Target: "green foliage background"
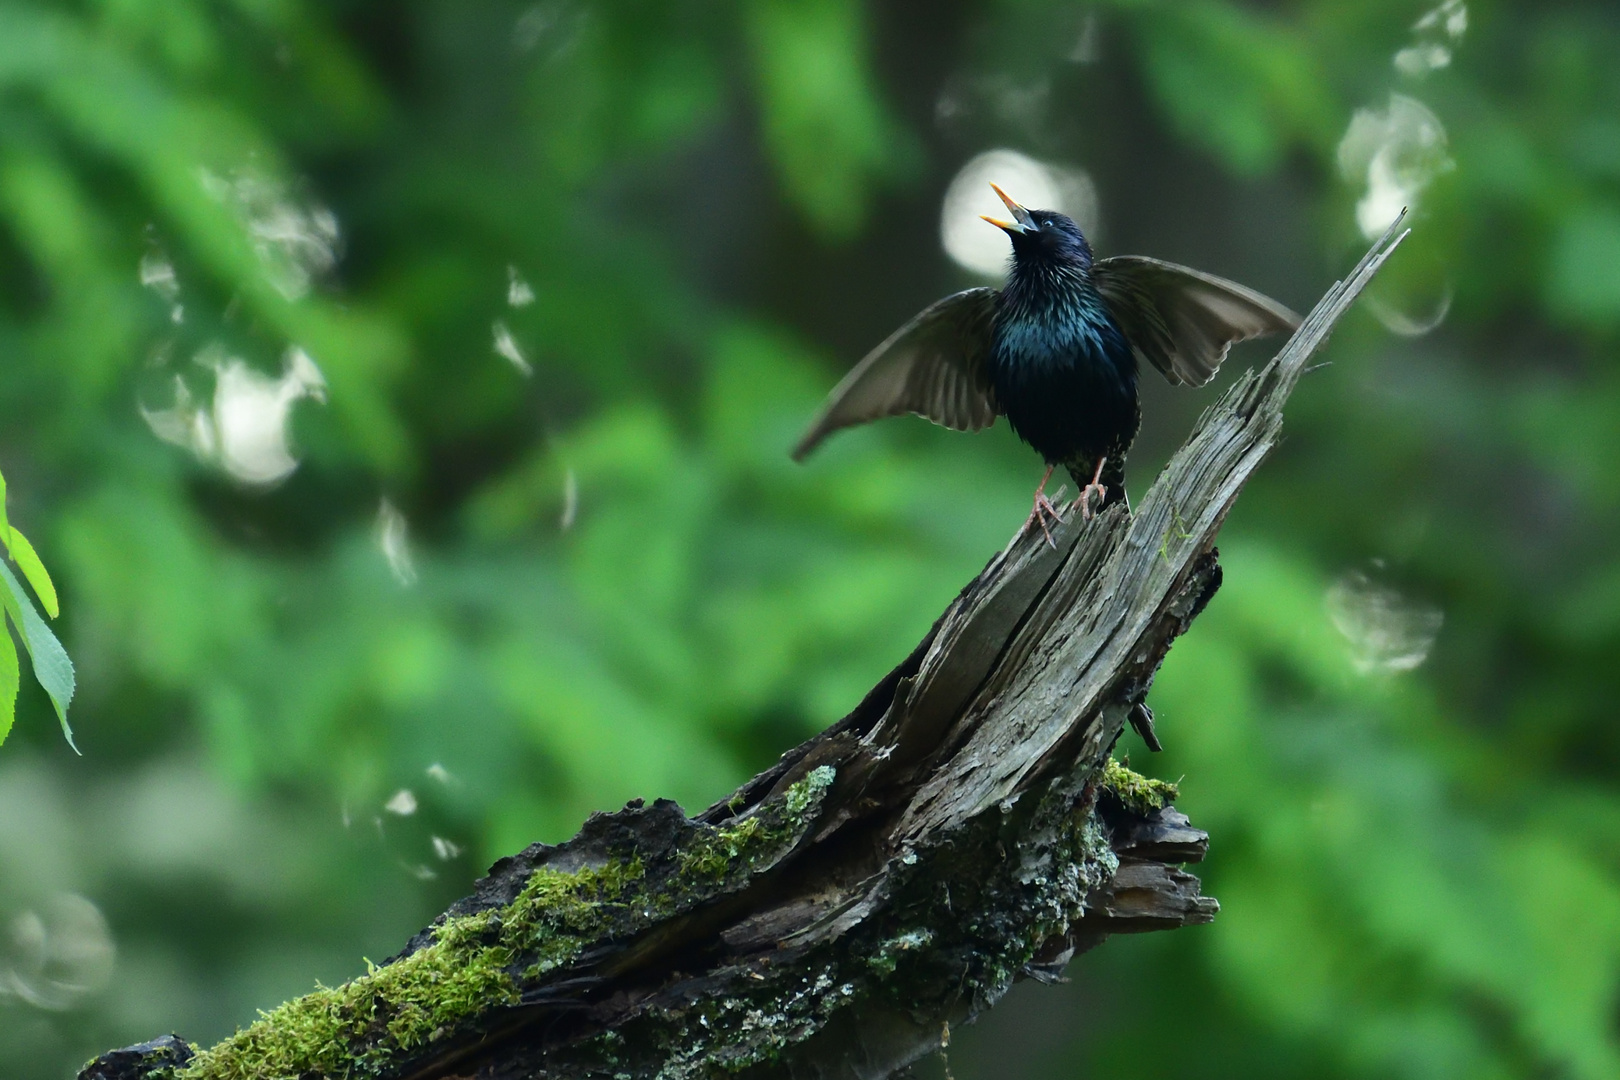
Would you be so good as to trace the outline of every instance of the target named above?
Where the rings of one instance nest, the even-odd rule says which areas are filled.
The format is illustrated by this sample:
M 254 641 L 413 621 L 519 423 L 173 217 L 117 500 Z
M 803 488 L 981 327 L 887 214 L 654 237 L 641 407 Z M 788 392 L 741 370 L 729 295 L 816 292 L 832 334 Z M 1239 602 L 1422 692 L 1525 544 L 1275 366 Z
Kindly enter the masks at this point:
M 33 537 L 62 594 L 61 634 L 79 669 L 74 759 L 39 688 L 26 684 L 0 776 L 0 1072 L 18 1080 L 68 1076 L 91 1053 L 171 1030 L 210 1042 L 274 1003 L 386 956 L 500 853 L 568 835 L 589 811 L 660 794 L 699 807 L 853 704 L 1022 519 L 1038 463 L 1003 427 L 970 439 L 899 421 L 839 438 L 805 468 L 784 453 L 823 391 L 863 350 L 931 298 L 968 283 L 939 250 L 939 198 L 960 164 L 1000 145 L 1089 170 L 1100 192 L 1099 248 L 1161 255 L 1234 276 L 1303 310 L 1363 246 L 1337 151 L 1355 113 L 1411 94 L 1445 125 L 1446 154 L 1376 300 L 1407 311 L 1451 305 L 1434 333 L 1400 338 L 1358 310 L 1295 399 L 1287 444 L 1246 494 L 1223 537 L 1227 585 L 1167 664 L 1153 697 L 1168 752 L 1133 763 L 1183 781 L 1183 807 L 1216 838 L 1202 876 L 1224 910 L 1213 927 L 1114 943 L 1077 964 L 1069 988 L 1024 988 L 957 1047 L 955 1076 L 1612 1077 L 1620 1074 L 1620 379 L 1620 15 L 1610 3 L 1471 3 L 1451 63 L 1418 80 L 1396 69 L 1424 3 L 1335 3 L 759 0 L 578 1 L 0 0 L 0 452 L 12 521 Z M 267 491 L 157 437 L 141 413 L 211 402 L 229 356 L 274 377 L 296 347 L 315 360 L 327 385 L 291 412 L 299 469 Z M 1329 617 L 1328 589 L 1359 570 L 1446 614 L 1431 656 L 1414 671 L 1366 675 Z M 1138 491 L 1212 396 L 1153 385 L 1132 476 Z M 413 566 L 391 569 L 377 542 L 382 500 L 404 516 Z M 342 237 L 330 268 L 318 244 L 324 207 Z M 534 373 L 495 353 L 499 322 Z

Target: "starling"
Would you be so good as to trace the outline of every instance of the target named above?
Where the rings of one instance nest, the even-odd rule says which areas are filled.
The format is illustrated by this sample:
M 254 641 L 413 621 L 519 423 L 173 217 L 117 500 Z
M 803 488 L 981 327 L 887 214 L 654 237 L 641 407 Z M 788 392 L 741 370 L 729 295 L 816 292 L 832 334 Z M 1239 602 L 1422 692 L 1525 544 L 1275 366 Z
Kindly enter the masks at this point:
M 1144 359 L 1174 384 L 1204 385 L 1214 376 L 1233 342 L 1297 328 L 1300 317 L 1268 297 L 1230 281 L 1157 259 L 1131 255 L 1097 260 L 1075 221 L 1052 210 L 1027 210 L 992 184 L 1014 220 L 984 219 L 1009 234 L 1013 254 L 1005 289 L 974 288 L 943 298 L 922 311 L 864 357 L 836 387 L 792 454 L 800 461 L 832 431 L 879 418 L 913 412 L 954 430 L 981 430 L 1004 413 L 1017 435 L 1048 462 L 1026 526 L 1063 518 L 1043 492 L 1056 466 L 1065 466 L 1081 491 L 1074 504 L 1088 517 L 1095 497 L 1100 508 L 1125 500 L 1124 461 L 1140 425 L 1137 368 Z

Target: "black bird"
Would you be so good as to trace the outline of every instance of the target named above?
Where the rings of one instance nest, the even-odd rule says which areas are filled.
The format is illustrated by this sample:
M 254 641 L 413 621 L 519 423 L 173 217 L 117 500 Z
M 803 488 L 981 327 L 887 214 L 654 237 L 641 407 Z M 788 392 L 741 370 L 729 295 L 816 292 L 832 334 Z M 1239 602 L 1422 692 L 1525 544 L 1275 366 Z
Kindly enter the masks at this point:
M 882 417 L 914 413 L 955 430 L 981 430 L 1004 412 L 1017 435 L 1044 456 L 1049 468 L 1036 490 L 1029 522 L 1046 529 L 1046 516 L 1064 520 L 1043 491 L 1054 468 L 1065 465 L 1081 491 L 1075 503 L 1089 517 L 1093 495 L 1100 497 L 1099 508 L 1126 499 L 1123 465 L 1141 422 L 1136 377 L 1144 359 L 1174 384 L 1204 385 L 1214 376 L 1233 342 L 1296 328 L 1300 317 L 1276 302 L 1235 282 L 1141 255 L 1096 259 L 1076 222 L 1059 212 L 1023 208 L 992 183 L 1014 220 L 984 219 L 1008 232 L 1013 255 L 1005 289 L 976 288 L 953 294 L 929 306 L 869 353 L 835 388 L 792 454 L 800 461 L 832 431 Z

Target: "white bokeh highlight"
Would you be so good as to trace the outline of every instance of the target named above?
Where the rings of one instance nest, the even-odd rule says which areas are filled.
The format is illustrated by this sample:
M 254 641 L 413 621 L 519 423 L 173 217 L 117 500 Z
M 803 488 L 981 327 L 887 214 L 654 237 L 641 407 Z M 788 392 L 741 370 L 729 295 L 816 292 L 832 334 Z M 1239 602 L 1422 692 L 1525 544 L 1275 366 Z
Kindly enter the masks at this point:
M 289 302 L 306 296 L 316 280 L 330 273 L 337 265 L 342 233 L 337 217 L 327 206 L 295 198 L 286 182 L 266 172 L 250 168 L 223 175 L 201 167 L 197 178 L 206 193 L 233 212 L 248 234 L 267 281 Z
M 376 544 L 388 565 L 391 573 L 399 585 L 407 588 L 413 586 L 418 579 L 409 543 L 409 530 L 408 523 L 402 512 L 386 497 L 380 500 L 375 531 Z M 388 808 L 394 809 L 391 802 Z
M 1338 165 L 1346 181 L 1365 188 L 1355 207 L 1356 225 L 1367 239 L 1379 237 L 1403 209 L 1415 209 L 1422 193 L 1435 178 L 1455 166 L 1447 151 L 1447 134 L 1437 115 L 1422 102 L 1407 95 L 1392 93 L 1385 110 L 1357 109 L 1337 149 Z
M 515 265 L 508 265 L 508 282 L 507 301 L 508 305 L 514 308 L 521 308 L 533 303 L 535 299 L 533 288 L 521 274 Z
M 273 378 L 256 371 L 240 358 L 227 356 L 217 346 L 206 349 L 196 358 L 199 364 L 213 369 L 215 376 L 214 398 L 209 408 L 195 402 L 184 380 L 176 374 L 173 406 L 152 411 L 141 407 L 142 418 L 159 438 L 187 449 L 202 460 L 216 465 L 238 482 L 252 486 L 268 486 L 287 478 L 299 465 L 290 448 L 287 427 L 293 404 L 307 397 L 324 403 L 327 384 L 320 370 L 304 350 L 295 346 L 286 351 L 282 375 Z
M 52 896 L 35 908 L 16 913 L 0 938 L 0 1007 L 11 995 L 38 1009 L 58 1011 L 71 1010 L 110 984 L 116 964 L 116 949 L 108 923 L 97 906 L 79 894 L 63 893 Z
M 1330 621 L 1346 641 L 1354 668 L 1361 675 L 1388 675 L 1412 670 L 1422 665 L 1428 657 L 1445 619 L 1441 609 L 1412 599 L 1358 569 L 1343 574 L 1327 591 L 1325 602 Z
M 497 319 L 492 324 L 492 348 L 495 353 L 506 360 L 522 375 L 529 376 L 534 372 L 512 332 L 505 322 Z
M 384 805 L 384 810 L 392 814 L 404 817 L 414 815 L 418 808 L 418 801 L 415 795 L 410 789 L 400 788 Z
M 1394 53 L 1393 63 L 1397 71 L 1410 79 L 1421 79 L 1451 64 L 1454 50 L 1460 43 L 1468 27 L 1468 13 L 1464 0 L 1446 0 L 1442 4 L 1426 13 L 1415 22 L 1411 28 L 1416 42 Z

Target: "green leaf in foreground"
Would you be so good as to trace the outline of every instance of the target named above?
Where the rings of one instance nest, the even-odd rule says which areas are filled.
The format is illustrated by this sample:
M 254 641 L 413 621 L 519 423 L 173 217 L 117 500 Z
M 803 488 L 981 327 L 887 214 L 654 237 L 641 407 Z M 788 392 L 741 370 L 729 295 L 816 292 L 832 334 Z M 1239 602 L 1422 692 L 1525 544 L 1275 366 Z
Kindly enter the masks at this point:
M 14 722 L 16 701 L 20 685 L 20 667 L 15 645 L 9 633 L 0 633 L 0 743 L 4 742 Z
M 54 585 L 43 563 L 33 546 L 17 528 L 8 528 L 7 550 L 40 600 L 49 616 L 54 620 L 60 613 L 58 598 Z
M 36 678 L 49 695 L 57 712 L 64 736 L 74 751 L 78 752 L 67 717 L 67 710 L 75 689 L 74 669 L 66 651 L 35 609 L 33 603 L 9 567 L 0 562 L 0 579 L 6 588 L 0 590 L 0 600 L 19 632 L 30 655 Z

